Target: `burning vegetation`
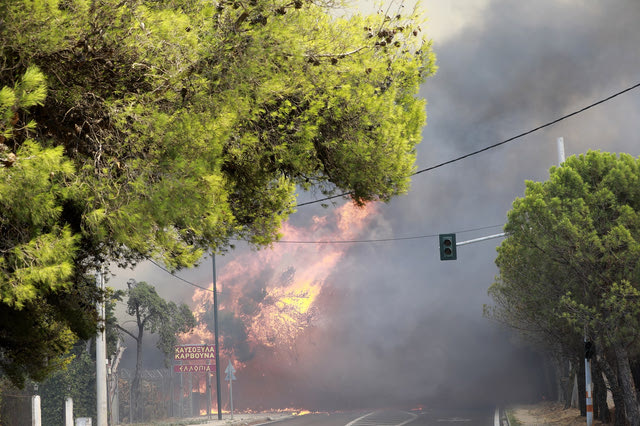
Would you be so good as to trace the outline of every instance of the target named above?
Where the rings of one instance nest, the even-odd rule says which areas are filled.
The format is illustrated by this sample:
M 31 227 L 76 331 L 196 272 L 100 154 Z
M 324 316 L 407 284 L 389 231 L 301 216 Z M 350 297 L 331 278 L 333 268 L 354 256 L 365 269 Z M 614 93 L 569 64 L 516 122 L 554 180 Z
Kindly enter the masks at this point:
M 332 275 L 353 243 L 347 242 L 358 237 L 375 215 L 375 206 L 358 207 L 348 204 L 323 217 L 314 217 L 311 226 L 304 229 L 288 224 L 283 225 L 283 240 L 267 250 L 249 252 L 236 257 L 222 268 L 217 279 L 217 290 L 219 294 L 220 366 L 222 372 L 229 359 L 235 364 L 241 384 L 237 390 L 244 396 L 238 399 L 236 408 L 244 411 L 287 408 L 300 403 L 293 398 L 294 393 L 287 378 L 304 367 L 297 366 L 300 345 L 313 345 L 313 336 L 321 327 L 323 318 L 331 304 L 331 297 L 320 296 L 333 293 L 337 283 Z M 212 283 L 207 290 L 196 290 L 193 296 L 194 312 L 200 323 L 193 333 L 183 336 L 182 344 L 212 343 L 214 339 L 213 302 Z M 206 390 L 206 379 L 204 373 L 194 384 L 194 389 Z M 266 388 L 280 391 L 280 399 L 271 392 L 265 393 Z

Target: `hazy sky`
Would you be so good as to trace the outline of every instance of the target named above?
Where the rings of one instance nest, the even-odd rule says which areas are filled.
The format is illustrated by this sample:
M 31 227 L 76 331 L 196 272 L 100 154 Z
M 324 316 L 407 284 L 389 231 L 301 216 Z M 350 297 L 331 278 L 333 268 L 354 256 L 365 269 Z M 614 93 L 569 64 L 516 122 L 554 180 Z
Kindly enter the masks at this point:
M 440 262 L 437 237 L 401 241 L 359 244 L 343 248 L 342 256 L 326 279 L 321 299 L 324 305 L 289 357 L 282 358 L 282 367 L 269 370 L 260 382 L 245 380 L 245 386 L 276 388 L 281 396 L 263 400 L 264 405 L 284 400 L 313 408 L 428 402 L 430 397 L 484 403 L 499 402 L 508 396 L 537 397 L 531 383 L 542 376 L 530 351 L 514 344 L 496 324 L 482 317 L 482 305 L 490 302 L 486 292 L 498 270 L 493 264 L 499 239 L 459 247 L 457 261 Z M 485 147 L 534 128 L 640 82 L 640 33 L 637 29 L 640 5 L 636 0 L 541 0 L 534 2 L 499 0 L 431 0 L 423 3 L 428 21 L 424 29 L 433 40 L 439 72 L 425 83 L 419 94 L 427 99 L 428 122 L 418 149 L 417 169 L 423 169 Z M 556 137 L 564 137 L 567 156 L 596 149 L 640 155 L 640 88 L 555 125 L 502 146 L 414 177 L 410 193 L 378 207 L 356 239 L 411 237 L 456 232 L 460 241 L 500 232 L 513 199 L 523 194 L 525 179 L 546 180 L 549 167 L 557 163 Z M 163 296 L 191 303 L 193 288 L 147 263 L 132 271 L 118 271 L 110 284 L 120 286 L 132 277 L 153 283 Z M 337 207 L 322 208 L 314 205 L 300 208 L 290 219 L 291 226 L 306 230 L 322 216 L 330 229 Z M 179 273 L 185 279 L 204 286 L 211 284 L 211 262 L 206 259 L 201 267 Z M 235 259 L 247 263 L 261 255 L 241 248 L 217 259 L 219 274 Z M 271 269 L 276 275 L 288 268 L 302 275 L 306 263 L 298 264 L 294 246 L 289 259 L 286 254 Z M 238 406 L 242 406 L 243 376 L 238 372 Z M 251 362 L 260 357 L 278 357 L 259 350 Z M 245 399 L 254 398 L 254 393 L 245 387 Z M 305 249 L 321 253 L 322 248 L 311 246 Z

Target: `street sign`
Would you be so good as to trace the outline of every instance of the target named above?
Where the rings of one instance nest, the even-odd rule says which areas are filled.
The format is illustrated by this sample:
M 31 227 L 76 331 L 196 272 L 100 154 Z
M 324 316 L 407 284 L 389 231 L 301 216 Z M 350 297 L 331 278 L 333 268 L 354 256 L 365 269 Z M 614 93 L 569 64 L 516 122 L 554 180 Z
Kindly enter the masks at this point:
M 173 365 L 173 371 L 178 373 L 201 372 L 215 372 L 215 365 L 209 364 L 196 365 L 192 364 L 186 365 Z
M 225 381 L 230 381 L 237 380 L 234 374 L 236 371 L 236 370 L 231 363 L 231 361 L 229 361 L 229 363 L 225 371 L 226 375 Z
M 233 406 L 233 381 L 237 379 L 236 378 L 234 374 L 236 371 L 232 364 L 230 360 L 229 360 L 227 368 L 225 370 L 226 376 L 225 380 L 230 382 L 229 383 L 229 397 L 230 405 L 231 419 L 233 419 L 233 415 L 234 411 Z
M 204 360 L 215 359 L 215 345 L 200 344 L 202 345 L 179 345 L 174 347 L 174 360 L 179 361 Z

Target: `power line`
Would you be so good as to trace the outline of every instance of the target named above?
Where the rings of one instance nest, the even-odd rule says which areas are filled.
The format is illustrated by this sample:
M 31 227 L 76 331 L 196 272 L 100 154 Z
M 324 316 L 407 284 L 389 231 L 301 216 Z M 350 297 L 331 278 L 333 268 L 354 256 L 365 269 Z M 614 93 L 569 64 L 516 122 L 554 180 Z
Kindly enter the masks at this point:
M 281 240 L 275 241 L 272 243 L 297 244 L 337 244 L 370 243 L 381 242 L 402 241 L 420 239 L 433 238 L 438 237 L 439 234 L 429 234 L 427 235 L 423 235 L 404 237 L 398 237 L 375 239 L 351 240 L 320 240 L 316 241 L 308 240 L 309 241 L 301 240 Z M 505 226 L 502 224 L 498 225 L 494 225 L 475 228 L 455 232 L 459 234 Z
M 486 147 L 435 165 L 417 171 L 409 176 L 414 176 L 423 173 L 451 164 L 511 142 L 579 114 L 606 102 L 616 97 L 640 87 L 640 82 L 634 85 L 613 94 L 605 98 L 588 105 L 580 109 L 565 115 L 527 131 Z M 285 240 L 276 241 L 276 243 L 295 244 L 331 244 L 364 243 L 400 241 L 438 237 L 438 234 L 429 234 L 416 236 L 377 239 L 357 240 L 338 240 L 316 241 L 307 241 Z M 213 290 L 203 287 L 178 276 L 151 259 L 148 259 L 152 264 L 181 281 L 192 286 L 206 291 L 213 292 Z M 340 194 L 329 196 L 324 198 L 297 204 L 296 208 L 349 195 L 353 192 L 347 192 Z M 459 231 L 456 233 L 470 232 L 497 227 L 502 225 L 494 225 L 467 230 Z
M 336 240 L 314 241 L 307 241 L 285 240 L 274 241 L 274 243 L 297 244 L 330 244 L 363 243 L 368 243 L 411 240 L 431 238 L 438 237 L 439 234 L 429 234 L 425 235 L 377 239 L 357 240 Z M 185 279 L 175 274 L 152 259 L 146 259 L 151 263 L 163 271 L 177 279 L 189 285 L 206 291 L 213 292 L 213 290 L 199 285 Z M 479 227 L 455 232 L 460 234 L 470 232 L 489 229 L 504 226 L 504 224 L 500 224 L 494 225 Z M 238 241 L 246 241 L 244 240 L 235 240 Z M 222 292 L 218 292 L 219 295 Z
M 640 87 L 640 82 L 634 85 L 613 94 L 605 98 L 588 105 L 580 109 L 565 115 L 522 133 L 486 147 L 435 165 L 417 171 L 409 176 L 413 176 L 439 168 L 459 161 L 478 154 L 495 148 L 521 138 L 528 135 L 555 124 L 566 119 L 579 114 L 608 101 L 616 97 Z M 299 207 L 317 203 L 353 194 L 351 192 L 344 193 L 298 204 L 295 207 Z
M 147 259 L 147 260 L 160 269 L 171 275 L 177 279 L 185 283 L 203 290 L 208 291 L 213 293 L 213 290 L 196 284 L 178 276 L 173 273 L 153 260 L 151 259 Z
M 461 156 L 445 162 L 423 169 L 417 171 L 412 176 L 432 170 L 461 160 L 508 143 L 555 124 L 566 119 L 579 114 L 594 107 L 610 100 L 625 93 L 640 87 L 640 82 L 634 85 L 607 97 L 591 104 L 578 110 L 560 117 L 552 121 L 546 123 L 535 128 L 494 144 L 473 152 Z

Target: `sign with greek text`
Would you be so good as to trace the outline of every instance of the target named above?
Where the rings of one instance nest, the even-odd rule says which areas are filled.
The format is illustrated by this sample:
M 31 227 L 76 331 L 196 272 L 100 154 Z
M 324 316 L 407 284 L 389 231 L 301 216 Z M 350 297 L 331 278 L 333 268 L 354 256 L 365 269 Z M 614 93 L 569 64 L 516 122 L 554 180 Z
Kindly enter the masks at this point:
M 173 371 L 177 373 L 203 372 L 215 372 L 215 365 L 208 364 L 196 365 L 191 364 L 189 365 L 173 365 Z
M 179 361 L 207 360 L 211 360 L 215 359 L 215 345 L 180 345 L 174 347 L 174 360 Z

